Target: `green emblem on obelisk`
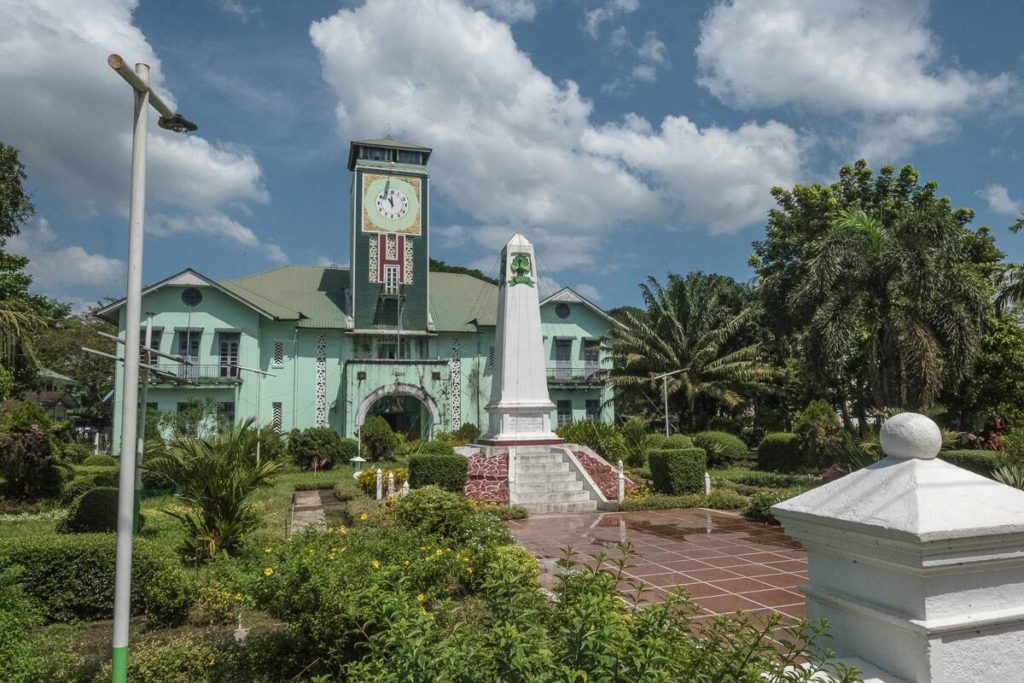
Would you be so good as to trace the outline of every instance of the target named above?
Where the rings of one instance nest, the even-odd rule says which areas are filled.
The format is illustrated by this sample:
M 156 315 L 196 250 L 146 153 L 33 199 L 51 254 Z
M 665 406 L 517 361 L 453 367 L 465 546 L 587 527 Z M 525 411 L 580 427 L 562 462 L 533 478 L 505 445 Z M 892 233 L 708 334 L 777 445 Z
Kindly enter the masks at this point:
M 532 266 L 530 257 L 528 253 L 520 252 L 512 255 L 510 270 L 513 276 L 508 282 L 508 286 L 514 286 L 518 284 L 524 284 L 530 287 L 534 287 L 535 281 L 529 276 L 532 272 Z

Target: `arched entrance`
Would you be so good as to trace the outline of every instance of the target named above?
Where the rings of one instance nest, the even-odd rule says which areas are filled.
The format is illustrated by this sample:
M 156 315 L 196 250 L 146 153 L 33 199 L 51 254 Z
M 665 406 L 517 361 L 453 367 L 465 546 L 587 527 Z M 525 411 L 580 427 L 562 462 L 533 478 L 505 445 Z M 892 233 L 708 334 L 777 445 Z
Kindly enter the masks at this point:
M 406 384 L 394 384 L 381 387 L 368 395 L 360 404 L 356 413 L 356 426 L 362 425 L 367 417 L 378 415 L 388 421 L 394 431 L 405 434 L 415 434 L 425 439 L 430 438 L 441 421 L 440 411 L 432 397 L 421 388 Z

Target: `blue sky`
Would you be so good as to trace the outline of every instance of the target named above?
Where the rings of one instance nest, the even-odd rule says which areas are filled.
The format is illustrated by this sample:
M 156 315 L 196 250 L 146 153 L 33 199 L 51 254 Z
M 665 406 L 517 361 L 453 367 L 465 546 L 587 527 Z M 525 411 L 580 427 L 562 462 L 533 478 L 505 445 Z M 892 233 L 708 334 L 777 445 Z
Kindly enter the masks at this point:
M 839 166 L 864 155 L 872 165 L 912 163 L 959 206 L 973 207 L 1011 260 L 1024 261 L 1024 238 L 1006 230 L 1024 208 L 1024 59 L 1020 46 L 1024 3 L 791 1 L 676 2 L 648 0 L 378 0 L 342 2 L 251 0 L 0 0 L 0 140 L 20 148 L 38 216 L 8 247 L 31 258 L 37 290 L 84 306 L 105 296 L 123 296 L 131 113 L 130 89 L 104 64 L 109 52 L 153 65 L 153 81 L 201 130 L 186 140 L 152 128 L 144 280 L 150 283 L 188 266 L 218 279 L 290 264 L 348 263 L 348 176 L 345 167 L 348 139 L 390 134 L 433 147 L 432 256 L 492 272 L 500 245 L 519 230 L 536 243 L 546 286 L 570 285 L 607 307 L 638 303 L 637 283 L 648 275 L 705 270 L 747 279 L 750 243 L 762 236 L 771 185 L 832 180 Z

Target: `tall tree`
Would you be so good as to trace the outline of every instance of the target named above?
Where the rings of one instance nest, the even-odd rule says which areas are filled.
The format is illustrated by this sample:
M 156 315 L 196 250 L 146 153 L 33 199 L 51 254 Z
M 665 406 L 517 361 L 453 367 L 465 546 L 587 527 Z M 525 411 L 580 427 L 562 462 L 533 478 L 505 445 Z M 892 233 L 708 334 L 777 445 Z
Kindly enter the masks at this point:
M 891 166 L 884 167 L 876 177 L 863 161 L 841 168 L 839 182 L 829 185 L 796 186 L 793 190 L 772 189 L 779 207 L 770 212 L 766 239 L 755 243 L 752 263 L 757 271 L 767 317 L 781 335 L 797 338 L 796 348 L 821 391 L 842 402 L 849 397 L 877 407 L 919 408 L 931 405 L 942 389 L 956 386 L 969 373 L 980 348 L 984 322 L 991 310 L 991 280 L 1001 256 L 986 228 L 969 229 L 974 213 L 969 209 L 951 207 L 948 197 L 937 197 L 935 181 L 920 184 L 918 171 L 906 164 L 897 175 Z
M 670 274 L 665 287 L 652 277 L 640 287 L 646 306 L 640 314 L 628 309 L 622 313 L 627 329 L 613 332 L 612 344 L 616 362 L 610 379 L 626 397 L 640 393 L 654 415 L 660 415 L 663 380 L 654 380 L 653 376 L 678 370 L 683 371 L 667 379 L 671 409 L 689 429 L 695 426 L 703 407 L 707 413 L 721 407 L 732 412 L 757 394 L 771 389 L 771 382 L 781 374 L 778 369 L 764 361 L 761 345 L 751 341 L 750 328 L 756 317 L 753 309 L 745 307 L 750 295 L 744 286 L 725 276 L 692 273 L 684 277 Z

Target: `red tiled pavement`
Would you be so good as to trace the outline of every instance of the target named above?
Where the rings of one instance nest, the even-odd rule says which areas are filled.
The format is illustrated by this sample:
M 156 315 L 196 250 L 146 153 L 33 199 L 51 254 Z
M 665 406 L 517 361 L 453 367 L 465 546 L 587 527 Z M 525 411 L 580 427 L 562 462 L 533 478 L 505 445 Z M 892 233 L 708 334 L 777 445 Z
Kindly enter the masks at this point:
M 661 511 L 540 516 L 507 524 L 517 541 L 540 558 L 546 584 L 554 582 L 554 562 L 562 558 L 564 548 L 570 547 L 579 554 L 575 558 L 580 561 L 602 552 L 615 559 L 618 543 L 631 543 L 635 552 L 623 575 L 624 580 L 642 581 L 646 586 L 644 600 L 657 600 L 680 588 L 686 589 L 706 615 L 728 613 L 739 610 L 763 613 L 774 610 L 791 617 L 804 617 L 804 598 L 798 587 L 807 581 L 807 565 L 804 551 L 778 528 L 746 520 L 733 514 L 695 509 Z

